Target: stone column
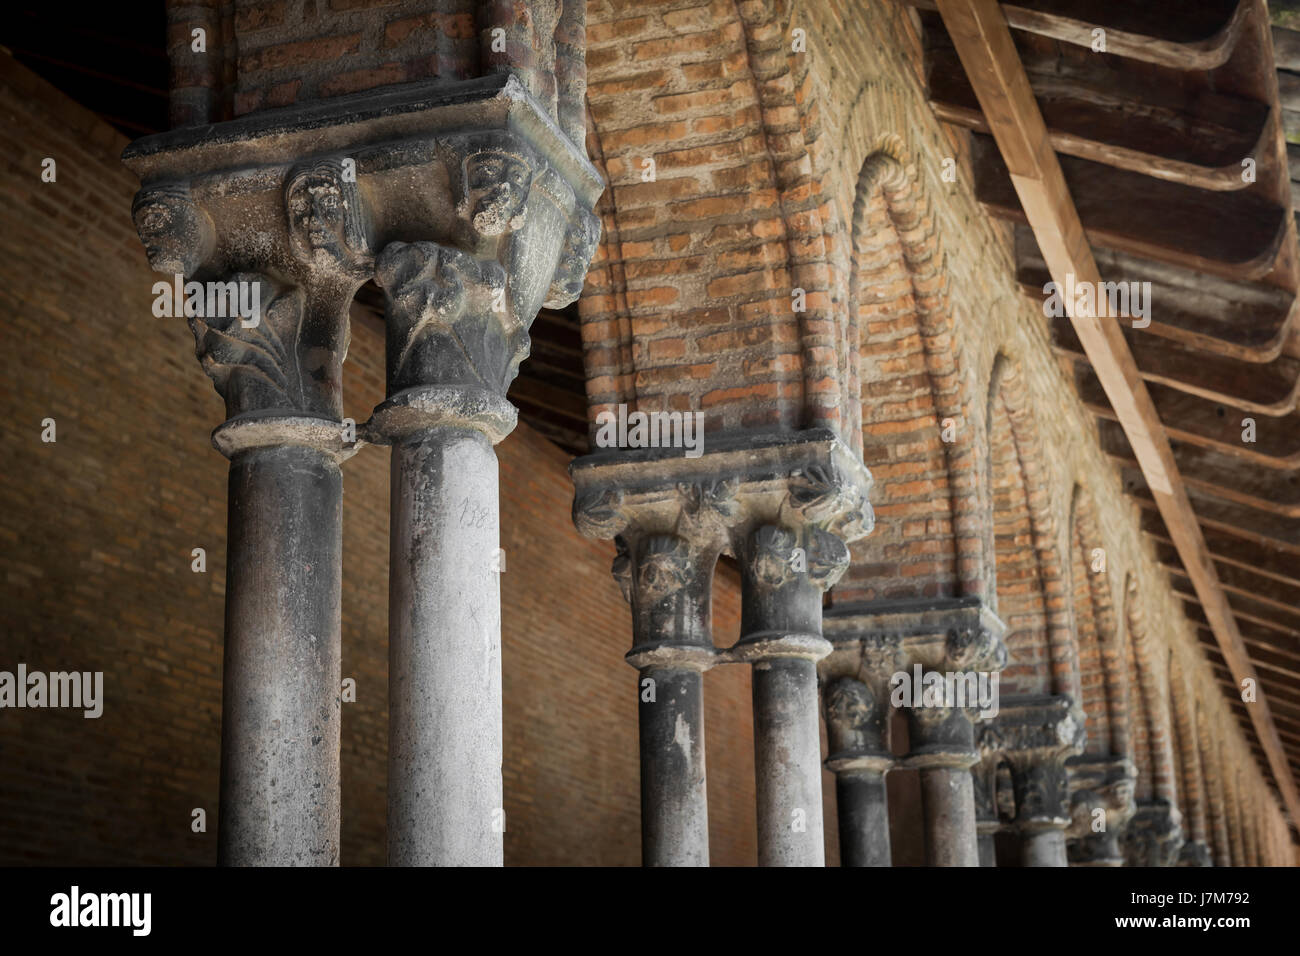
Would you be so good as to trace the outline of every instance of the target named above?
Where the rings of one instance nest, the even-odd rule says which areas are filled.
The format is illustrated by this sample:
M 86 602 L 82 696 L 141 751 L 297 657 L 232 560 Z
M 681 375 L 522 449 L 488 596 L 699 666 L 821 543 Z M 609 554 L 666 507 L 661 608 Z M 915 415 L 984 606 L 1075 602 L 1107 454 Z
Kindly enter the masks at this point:
M 712 579 L 719 549 L 707 541 L 693 543 L 674 534 L 621 534 L 614 572 L 632 608 L 635 644 L 626 659 L 638 670 L 639 732 L 641 775 L 642 860 L 644 866 L 708 866 L 709 854 L 703 699 L 703 674 L 714 662 L 711 626 Z
M 1003 752 L 1010 767 L 1016 806 L 1015 828 L 1020 834 L 1023 866 L 1068 866 L 1065 829 L 1071 824 L 1070 794 L 1066 760 L 1082 750 L 1085 740 L 1084 714 L 1070 697 L 1062 696 L 1030 696 L 1005 699 L 997 719 L 998 730 L 1003 742 Z
M 1137 801 L 1137 808 L 1124 833 L 1122 844 L 1126 867 L 1170 867 L 1176 865 L 1183 840 L 1179 812 L 1163 797 Z
M 912 746 L 906 764 L 919 770 L 926 829 L 926 861 L 929 866 L 980 867 L 976 820 L 974 784 L 970 770 L 980 759 L 974 746 L 973 729 L 968 715 L 960 708 L 913 708 L 909 713 Z
M 818 719 L 816 662 L 830 652 L 831 646 L 821 635 L 822 581 L 837 578 L 848 566 L 848 550 L 838 538 L 766 523 L 743 537 L 737 547 L 742 579 L 742 638 L 732 653 L 752 664 L 752 681 L 759 858 L 760 866 L 824 866 L 824 838 L 822 813 L 820 731 Z
M 833 678 L 826 684 L 823 697 L 829 750 L 826 766 L 836 774 L 836 798 L 841 867 L 887 867 L 892 865 L 889 818 L 885 774 L 896 763 L 888 745 L 888 676 L 895 668 L 890 668 L 882 677 L 880 668 L 863 666 L 862 680 L 847 676 Z M 897 645 L 877 647 L 883 657 L 894 658 L 899 656 Z
M 865 498 L 870 473 L 833 433 L 819 429 L 773 438 L 742 435 L 717 438 L 694 459 L 670 448 L 602 451 L 574 462 L 575 522 L 587 536 L 620 539 L 620 567 L 633 605 L 637 645 L 629 658 L 639 668 L 699 669 L 711 663 L 746 663 L 752 665 L 760 865 L 820 865 L 824 862 L 816 661 L 831 649 L 821 635 L 821 595 L 848 565 L 846 542 L 869 532 L 872 514 Z M 685 702 L 680 725 L 675 714 L 657 714 L 642 730 L 643 760 L 643 862 L 703 863 L 703 755 L 679 765 L 659 757 L 671 715 L 675 742 L 679 726 L 696 746 L 694 679 L 684 675 L 672 681 Z M 742 568 L 742 637 L 735 647 L 714 652 L 706 634 L 704 573 L 723 549 L 733 554 Z M 639 568 L 649 560 L 651 567 L 675 568 L 661 593 L 658 570 L 642 585 Z M 688 807 L 687 823 L 662 823 L 678 802 Z M 645 774 L 658 774 L 662 765 L 667 789 L 647 786 Z
M 1129 758 L 1084 754 L 1067 761 L 1072 822 L 1067 830 L 1067 853 L 1070 866 L 1103 867 L 1119 867 L 1125 863 L 1120 843 L 1124 829 L 1135 812 L 1134 795 L 1136 768 Z
M 342 461 L 356 451 L 355 437 L 342 424 L 341 368 L 348 341 L 347 305 L 372 268 L 360 196 L 329 161 L 285 162 L 258 170 L 257 187 L 248 187 L 248 170 L 228 166 L 231 133 L 204 131 L 225 146 L 205 147 L 204 137 L 185 130 L 140 140 L 128 150 L 126 160 L 145 182 L 132 210 L 152 266 L 174 280 L 155 287 L 189 318 L 201 363 L 225 400 L 228 420 L 213 433 L 213 444 L 230 459 L 221 775 L 218 844 L 219 863 L 233 865 L 336 865 L 339 860 Z
M 443 145 L 462 192 L 444 201 L 462 217 L 441 242 L 389 242 L 376 262 L 376 278 L 386 297 L 388 399 L 376 409 L 365 431 L 372 440 L 392 445 L 390 572 L 388 858 L 391 865 L 502 865 L 505 827 L 502 788 L 499 511 L 498 470 L 493 446 L 513 429 L 517 414 L 504 395 L 528 349 L 527 329 L 544 299 L 565 298 L 555 274 L 584 270 L 591 253 L 590 213 L 575 207 L 574 190 L 526 141 L 497 130 L 447 139 Z
M 539 35 L 494 60 L 496 74 L 454 84 L 440 78 L 349 96 L 345 110 L 332 101 L 251 114 L 218 126 L 181 129 L 139 140 L 122 157 L 144 183 L 133 212 L 154 269 L 210 283 L 185 300 L 203 363 L 226 400 L 230 421 L 214 440 L 233 459 L 221 857 L 228 862 L 337 863 L 339 643 L 339 461 L 349 453 L 341 416 L 341 366 L 348 344 L 347 308 L 359 286 L 373 275 L 387 292 L 388 397 L 360 434 L 394 446 L 390 677 L 390 861 L 408 863 L 501 862 L 499 605 L 495 442 L 510 431 L 516 414 L 503 397 L 529 347 L 528 328 L 542 304 L 563 308 L 579 294 L 600 230 L 592 206 L 604 186 L 580 144 L 580 48 L 571 16 L 562 32 L 569 63 L 560 89 L 514 60 L 548 40 Z M 524 30 L 523 38 L 560 25 L 545 18 Z M 241 306 L 253 297 L 260 314 L 251 322 Z M 554 114 L 564 101 L 563 131 Z

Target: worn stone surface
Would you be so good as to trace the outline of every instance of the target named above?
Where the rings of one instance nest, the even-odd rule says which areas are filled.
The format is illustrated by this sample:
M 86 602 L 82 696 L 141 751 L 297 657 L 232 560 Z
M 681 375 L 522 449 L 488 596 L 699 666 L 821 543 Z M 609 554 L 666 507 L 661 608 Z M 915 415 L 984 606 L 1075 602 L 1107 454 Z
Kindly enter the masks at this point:
M 1119 846 L 1125 827 L 1135 811 L 1134 788 L 1136 769 L 1131 760 L 1123 757 L 1105 757 L 1088 754 L 1077 756 L 1066 762 L 1069 778 L 1072 821 L 1067 829 L 1069 862 L 1076 866 L 1121 866 L 1125 860 Z M 1101 820 L 1097 816 L 1097 810 L 1102 811 Z
M 1016 812 L 1014 826 L 1021 840 L 1023 866 L 1068 866 L 1065 830 L 1072 820 L 1066 759 L 1082 751 L 1085 738 L 1083 712 L 1073 700 L 1064 696 L 1004 698 L 995 725 L 1002 744 L 1000 749 L 1010 767 Z

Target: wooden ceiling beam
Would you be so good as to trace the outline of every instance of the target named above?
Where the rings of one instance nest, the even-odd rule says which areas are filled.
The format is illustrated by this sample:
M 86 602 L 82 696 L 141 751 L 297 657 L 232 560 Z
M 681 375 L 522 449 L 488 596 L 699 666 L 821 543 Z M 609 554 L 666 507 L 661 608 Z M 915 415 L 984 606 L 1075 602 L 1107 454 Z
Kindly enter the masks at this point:
M 1076 209 L 1004 17 L 996 0 L 937 0 L 939 10 L 995 138 L 1023 211 L 1056 282 L 1064 284 L 1068 273 L 1077 281 L 1100 283 L 1101 279 Z M 1260 681 L 1241 637 L 1177 468 L 1165 432 L 1117 321 L 1071 314 L 1075 330 L 1126 433 L 1218 641 L 1235 682 Z M 1300 794 L 1265 695 L 1261 693 L 1248 712 L 1292 821 L 1300 826 Z
M 1106 30 L 1108 54 L 1174 68 L 1212 70 L 1226 62 L 1248 21 L 1253 0 L 1208 0 L 1190 11 L 1183 0 L 1143 0 L 1139 3 L 1115 4 L 1099 8 L 1095 15 L 1086 19 L 1008 3 L 1001 6 L 1006 22 L 1015 29 L 1086 47 L 1093 43 L 1093 31 L 1098 28 Z M 939 10 L 936 0 L 903 0 L 918 9 Z M 1198 16 L 1195 24 L 1188 23 L 1189 12 Z M 1172 32 L 1169 27 L 1182 28 L 1180 32 Z
M 1256 466 L 1292 470 L 1300 468 L 1300 412 L 1293 412 L 1283 417 L 1256 417 L 1256 441 L 1248 444 L 1242 441 L 1245 414 L 1233 407 L 1163 385 L 1148 382 L 1147 388 L 1170 439 L 1216 450 Z M 1114 421 L 1118 420 L 1094 371 L 1083 363 L 1076 363 L 1076 386 L 1083 404 L 1098 417 Z
M 1176 389 L 1222 405 L 1229 405 L 1247 414 L 1278 418 L 1295 412 L 1300 394 L 1300 361 L 1282 355 L 1270 363 L 1250 363 L 1189 348 L 1183 344 L 1136 331 L 1124 334 L 1146 381 Z M 1059 353 L 1083 361 L 1089 361 L 1071 322 L 1063 317 L 1051 321 L 1053 343 Z M 1128 324 L 1132 319 L 1120 318 L 1112 322 Z

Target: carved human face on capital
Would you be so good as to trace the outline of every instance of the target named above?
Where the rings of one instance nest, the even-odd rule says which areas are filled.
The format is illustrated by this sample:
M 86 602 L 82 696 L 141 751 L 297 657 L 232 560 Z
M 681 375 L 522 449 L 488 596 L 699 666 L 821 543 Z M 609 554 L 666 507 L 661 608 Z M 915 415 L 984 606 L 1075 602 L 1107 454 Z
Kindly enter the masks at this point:
M 532 177 L 532 171 L 528 163 L 518 156 L 497 149 L 473 154 L 465 160 L 465 177 L 469 217 L 474 228 L 480 235 L 495 236 L 520 227 Z
M 348 204 L 356 202 L 355 191 L 347 188 L 335 169 L 318 166 L 297 175 L 290 182 L 286 190 L 286 203 L 292 244 L 299 257 L 305 260 L 347 261 L 364 255 L 360 238 L 350 234 L 349 223 L 356 213 Z
M 200 264 L 212 245 L 212 225 L 206 214 L 186 195 L 172 186 L 141 191 L 133 210 L 133 219 L 152 269 L 160 273 L 190 275 Z

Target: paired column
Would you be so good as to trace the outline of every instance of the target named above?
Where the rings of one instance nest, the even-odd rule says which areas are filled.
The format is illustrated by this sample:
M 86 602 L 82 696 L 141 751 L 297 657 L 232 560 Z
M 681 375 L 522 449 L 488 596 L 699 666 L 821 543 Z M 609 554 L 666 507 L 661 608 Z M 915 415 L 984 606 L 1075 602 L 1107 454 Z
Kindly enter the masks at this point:
M 231 462 L 220 857 L 225 863 L 337 864 L 339 795 L 341 461 L 356 449 L 356 435 L 393 446 L 390 594 L 390 862 L 499 864 L 502 858 L 500 620 L 497 466 L 492 446 L 510 431 L 516 415 L 504 396 L 529 348 L 528 328 L 542 303 L 561 308 L 577 297 L 600 231 L 591 207 L 604 185 L 584 154 L 512 74 L 503 73 L 464 84 L 416 83 L 355 96 L 346 111 L 307 109 L 296 122 L 273 113 L 145 138 L 128 148 L 123 159 L 144 183 L 133 212 L 152 265 L 175 280 L 154 290 L 191 321 L 200 359 L 226 401 L 229 420 L 213 437 Z M 347 310 L 359 286 L 373 277 L 387 293 L 388 397 L 365 426 L 343 428 L 340 369 L 348 346 Z
M 1015 828 L 1020 838 L 1023 865 L 1028 867 L 1045 866 L 1063 867 L 1068 865 L 1066 829 L 1071 823 L 1070 789 L 1066 760 L 1082 751 L 1085 740 L 1084 714 L 1068 695 L 1012 698 L 1004 700 L 996 722 L 1003 741 L 1003 753 L 1010 768 L 1016 804 Z
M 942 866 L 980 866 L 977 833 L 976 796 L 972 769 L 979 761 L 971 720 L 997 713 L 999 672 L 1006 660 L 1002 622 L 976 597 L 879 601 L 831 608 L 825 626 L 834 650 L 821 665 L 822 677 L 828 689 L 847 677 L 862 682 L 875 698 L 872 704 L 908 711 L 910 753 L 895 764 L 919 770 L 928 864 Z M 869 719 L 868 733 L 856 739 L 876 754 L 888 754 L 883 733 L 890 717 L 887 710 Z M 876 865 L 889 865 L 887 815 L 882 809 L 866 839 L 884 846 L 873 855 Z M 840 807 L 841 834 L 845 833 L 845 806 Z
M 650 865 L 702 865 L 708 862 L 701 685 L 701 672 L 715 664 L 744 663 L 752 667 L 759 865 L 824 865 L 817 661 L 831 650 L 821 633 L 822 594 L 849 565 L 846 543 L 869 532 L 872 516 L 865 497 L 871 478 L 859 460 L 827 429 L 793 433 L 780 442 L 743 435 L 720 437 L 697 458 L 659 449 L 602 451 L 574 462 L 575 522 L 585 536 L 618 540 L 615 572 L 632 606 L 636 644 L 627 659 L 640 670 L 643 864 Z M 719 552 L 734 554 L 742 574 L 742 638 L 732 649 L 715 649 L 709 627 L 709 584 Z
M 1125 757 L 1084 754 L 1067 761 L 1069 780 L 1072 821 L 1067 830 L 1067 855 L 1071 866 L 1098 867 L 1118 867 L 1125 864 L 1120 842 L 1124 830 L 1135 811 L 1134 795 L 1136 769 L 1132 761 Z

